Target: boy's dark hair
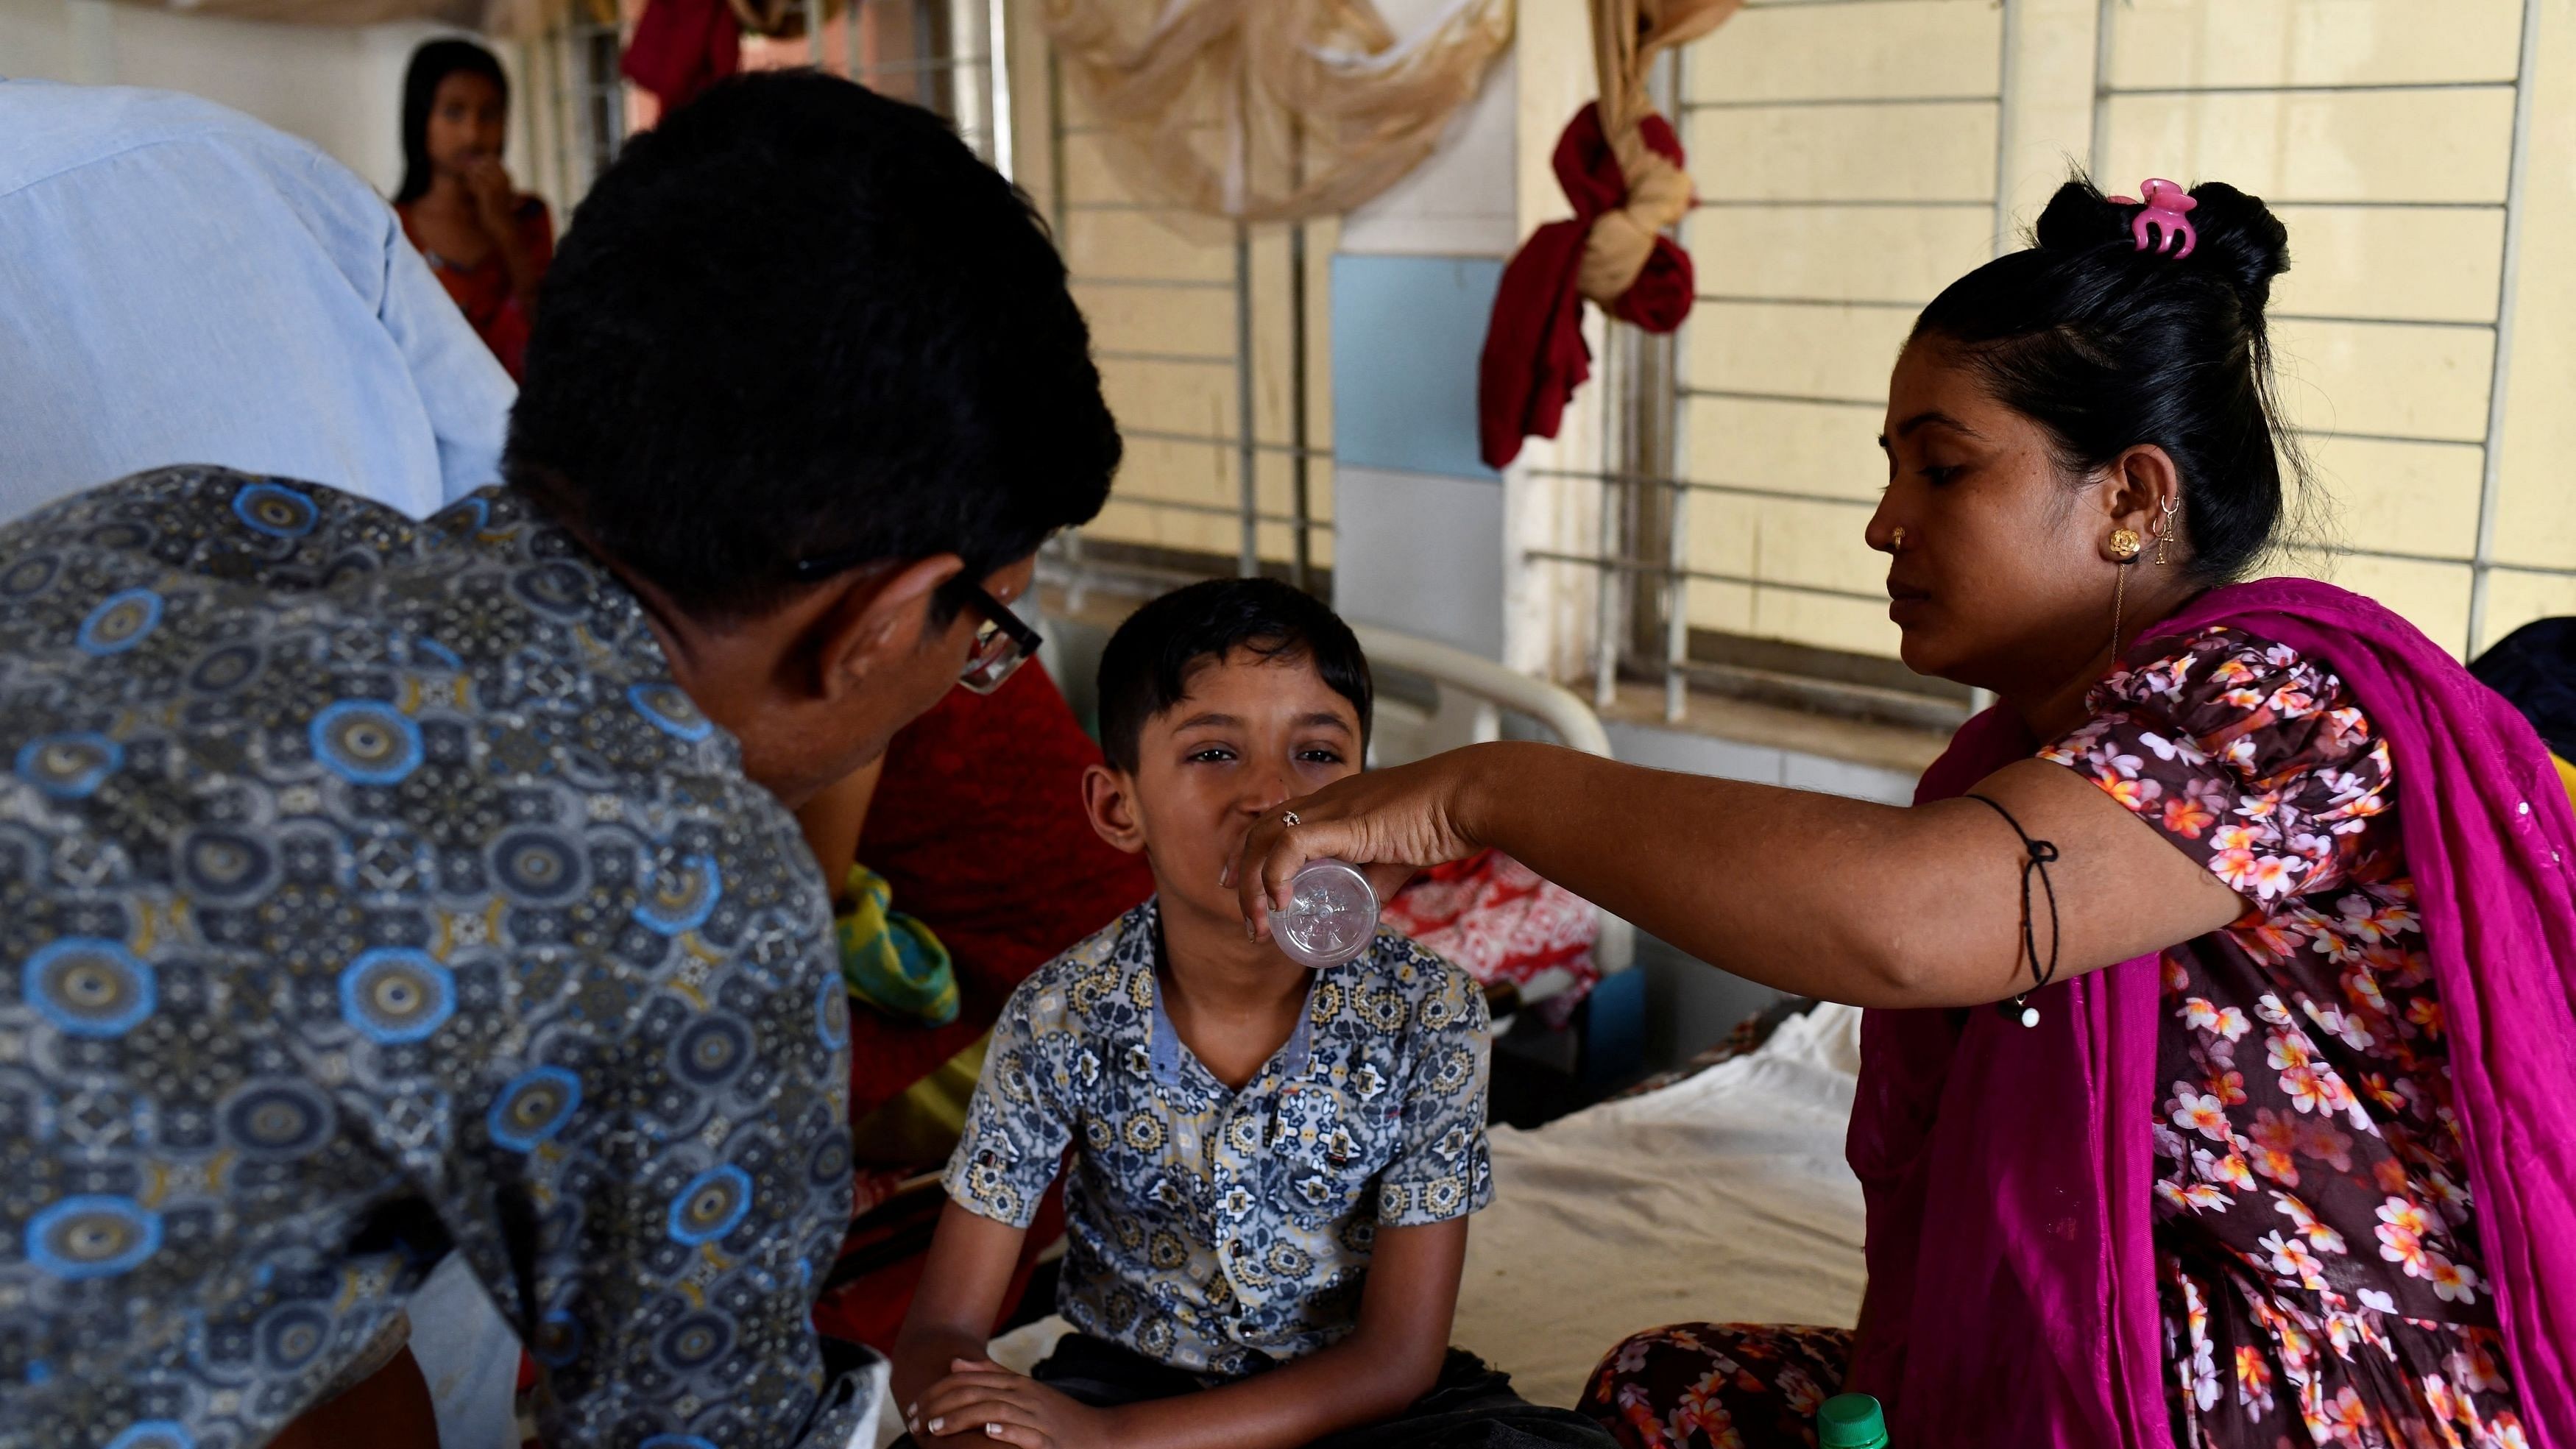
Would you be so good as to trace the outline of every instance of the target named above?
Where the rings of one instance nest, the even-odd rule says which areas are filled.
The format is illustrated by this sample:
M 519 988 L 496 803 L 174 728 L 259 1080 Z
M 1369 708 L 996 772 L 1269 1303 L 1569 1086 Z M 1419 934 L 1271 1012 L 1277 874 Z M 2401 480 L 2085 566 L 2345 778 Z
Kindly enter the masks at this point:
M 796 561 L 862 562 L 960 554 L 968 582 L 1031 553 L 1052 531 L 1090 519 L 1102 505 L 1122 450 L 1062 262 L 1031 204 L 931 113 L 813 71 L 745 75 L 720 83 L 631 142 L 583 200 L 543 285 L 510 434 L 507 472 L 693 616 L 720 621 L 771 609 L 801 588 Z
M 1365 655 L 1349 627 L 1324 603 L 1284 582 L 1262 578 L 1228 578 L 1188 585 L 1147 603 L 1118 628 L 1102 654 L 1097 677 L 1099 721 L 1103 752 L 1114 767 L 1132 773 L 1139 766 L 1141 733 L 1149 720 L 1175 706 L 1187 692 L 1190 676 L 1203 661 L 1222 660 L 1240 647 L 1268 658 L 1304 657 L 1327 686 L 1350 701 L 1356 710 L 1364 752 L 1372 723 L 1373 682 Z

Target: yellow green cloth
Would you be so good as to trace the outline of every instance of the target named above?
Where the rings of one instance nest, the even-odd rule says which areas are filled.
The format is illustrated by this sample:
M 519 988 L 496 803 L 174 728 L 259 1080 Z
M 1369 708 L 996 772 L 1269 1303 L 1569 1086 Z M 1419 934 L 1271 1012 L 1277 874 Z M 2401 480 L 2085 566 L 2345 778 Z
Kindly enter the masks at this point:
M 2556 768 L 2563 787 L 2569 796 L 2572 805 L 2576 805 L 2576 765 L 2563 758 L 2553 754 L 2551 758 Z
M 863 866 L 853 864 L 846 883 L 845 902 L 835 922 L 842 974 L 854 999 L 895 1017 L 940 1027 L 955 1021 L 960 1008 L 959 990 L 949 952 L 922 921 L 891 910 L 889 882 Z

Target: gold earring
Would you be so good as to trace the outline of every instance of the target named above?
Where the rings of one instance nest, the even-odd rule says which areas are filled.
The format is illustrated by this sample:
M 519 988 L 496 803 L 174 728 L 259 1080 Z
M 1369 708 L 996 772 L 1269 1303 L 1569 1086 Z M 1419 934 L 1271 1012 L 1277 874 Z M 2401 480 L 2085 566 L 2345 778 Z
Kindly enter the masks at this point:
M 2158 548 L 2155 561 L 2159 566 L 2170 565 L 2169 551 L 2170 540 L 2174 527 L 2174 518 L 2178 508 L 2178 498 L 2168 498 L 2160 505 L 2164 519 L 2164 525 L 2157 537 Z
M 2115 577 L 2114 625 L 2111 641 L 2111 660 L 2116 665 L 2120 656 L 2123 626 L 2125 583 L 2128 566 L 2124 564 L 2117 569 Z
M 2137 558 L 2143 547 L 2143 540 L 2137 531 L 2127 528 L 2118 528 L 2110 535 L 2108 547 L 2113 558 L 2124 563 Z

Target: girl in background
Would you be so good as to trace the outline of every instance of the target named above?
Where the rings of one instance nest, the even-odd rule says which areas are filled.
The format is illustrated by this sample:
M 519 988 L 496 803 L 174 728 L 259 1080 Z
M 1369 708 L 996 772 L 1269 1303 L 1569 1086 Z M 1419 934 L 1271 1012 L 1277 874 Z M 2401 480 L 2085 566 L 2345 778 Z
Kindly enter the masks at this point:
M 508 84 L 496 56 L 477 44 L 457 38 L 424 43 L 414 54 L 406 78 L 402 119 L 406 172 L 393 203 L 409 238 L 480 336 L 514 379 L 518 379 L 539 285 L 552 256 L 554 234 L 549 210 L 539 198 L 517 192 L 501 160 L 508 113 Z

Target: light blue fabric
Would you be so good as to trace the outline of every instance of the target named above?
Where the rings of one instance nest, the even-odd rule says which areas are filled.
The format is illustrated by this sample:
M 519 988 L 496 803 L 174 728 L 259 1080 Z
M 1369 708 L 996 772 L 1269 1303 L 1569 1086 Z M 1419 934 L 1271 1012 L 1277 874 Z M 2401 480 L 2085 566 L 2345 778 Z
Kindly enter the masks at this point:
M 331 484 L 419 517 L 495 479 L 514 387 L 405 238 L 393 211 L 360 178 L 313 146 L 205 100 L 159 91 L 0 79 L 0 402 L 0 521 L 145 468 L 195 462 Z

